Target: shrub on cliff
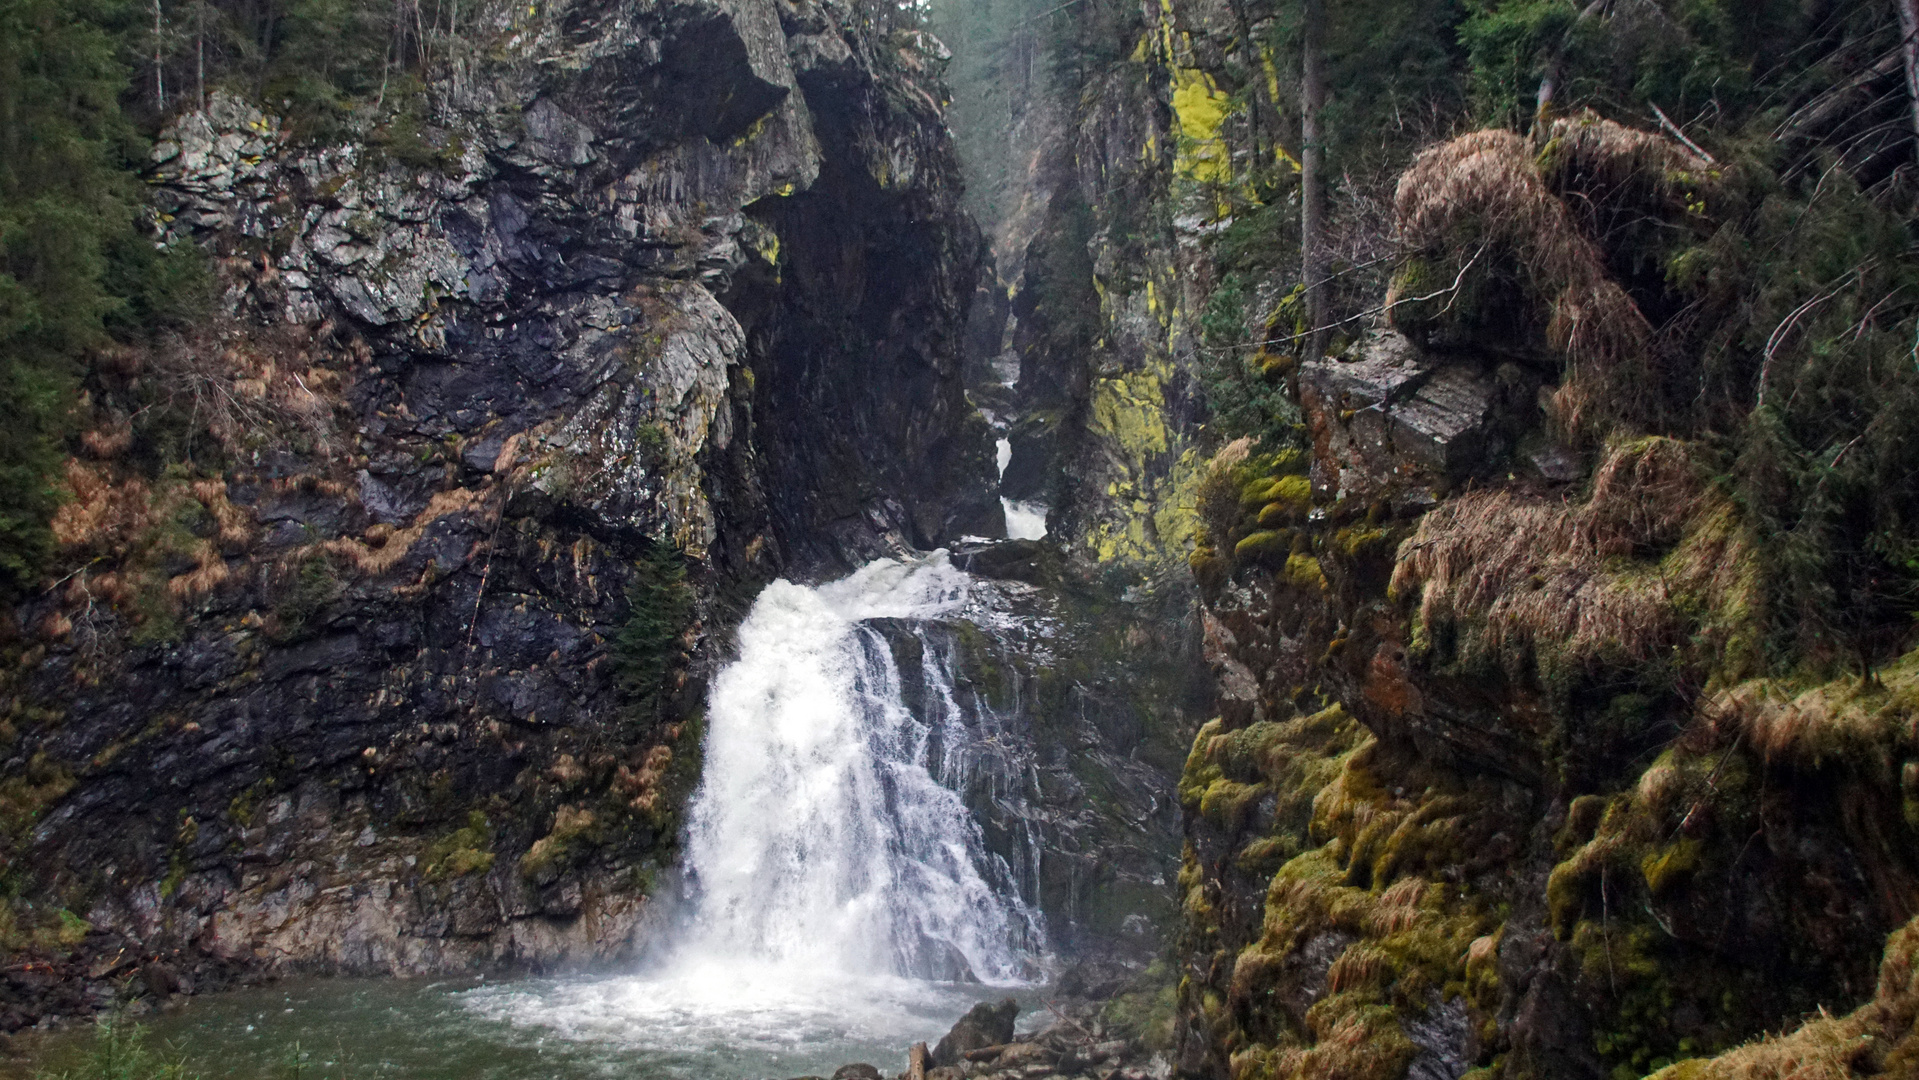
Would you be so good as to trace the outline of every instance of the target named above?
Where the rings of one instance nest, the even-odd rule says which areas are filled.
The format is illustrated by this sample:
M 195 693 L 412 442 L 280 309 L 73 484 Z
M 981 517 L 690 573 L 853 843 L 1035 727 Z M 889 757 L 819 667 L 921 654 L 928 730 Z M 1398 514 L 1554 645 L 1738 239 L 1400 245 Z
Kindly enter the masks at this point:
M 687 579 L 684 553 L 669 543 L 652 542 L 634 564 L 627 590 L 629 615 L 614 643 L 617 682 L 622 696 L 631 708 L 648 720 L 656 715 L 669 690 L 668 680 L 685 659 L 680 641 L 694 617 L 695 594 Z

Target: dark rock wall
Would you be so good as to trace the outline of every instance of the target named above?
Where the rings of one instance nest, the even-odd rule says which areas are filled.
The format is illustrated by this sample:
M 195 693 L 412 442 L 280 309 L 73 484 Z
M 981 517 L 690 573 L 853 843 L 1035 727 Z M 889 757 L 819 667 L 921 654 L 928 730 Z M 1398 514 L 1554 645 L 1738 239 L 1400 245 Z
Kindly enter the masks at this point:
M 590 963 L 625 956 L 645 938 L 650 893 L 675 857 L 679 808 L 697 779 L 702 675 L 724 657 L 726 628 L 759 582 L 786 571 L 826 572 L 890 548 L 998 529 L 989 441 L 962 394 L 953 339 L 972 289 L 978 234 L 962 217 L 936 77 L 913 39 L 879 40 L 840 4 L 558 4 L 501 14 L 477 53 L 429 90 L 430 122 L 314 144 L 254 105 L 224 96 L 174 123 L 158 146 L 153 176 L 162 229 L 216 251 L 225 296 L 209 325 L 94 378 L 92 421 L 110 435 L 157 395 L 183 410 L 188 453 L 162 469 L 148 444 L 93 440 L 70 468 L 77 494 L 61 525 L 72 572 L 15 613 L 25 635 L 8 690 L 6 861 L 19 927 L 9 944 L 44 966 L 9 983 L 7 1026 L 115 993 L 166 995 L 263 969 L 410 973 Z M 621 634 L 649 620 L 671 624 L 637 645 Z
M 1045 918 L 1049 948 L 1065 962 L 1109 961 L 1138 968 L 1160 957 L 1174 916 L 1171 886 L 1178 869 L 1180 818 L 1173 783 L 1192 728 L 1213 706 L 1185 597 L 1125 599 L 1066 568 L 1056 552 L 1040 542 L 959 546 L 952 558 L 979 580 L 969 606 L 954 618 L 920 626 L 883 625 L 902 675 L 902 700 L 924 718 L 954 707 L 962 719 L 954 737 L 932 747 L 932 772 L 961 792 L 983 830 L 987 850 L 1005 864 L 1005 882 Z

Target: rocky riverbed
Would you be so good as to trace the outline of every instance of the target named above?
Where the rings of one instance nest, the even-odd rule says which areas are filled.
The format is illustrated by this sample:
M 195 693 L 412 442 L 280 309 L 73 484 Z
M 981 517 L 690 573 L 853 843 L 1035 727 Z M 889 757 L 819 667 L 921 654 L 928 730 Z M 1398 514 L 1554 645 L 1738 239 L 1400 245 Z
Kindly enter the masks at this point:
M 1073 969 L 1057 984 L 1062 990 L 1110 994 L 1115 997 L 1041 996 L 1039 1015 L 1027 1014 L 1036 1025 L 1020 1031 L 1021 1003 L 1011 998 L 974 1005 L 936 1044 L 918 1043 L 908 1049 L 908 1068 L 890 1080 L 1067 1080 L 1076 1076 L 1102 1080 L 1168 1080 L 1173 1074 L 1172 1064 L 1129 1024 L 1115 1021 L 1113 1005 L 1118 994 L 1133 987 L 1130 980 L 1088 981 L 1083 973 Z M 867 1063 L 848 1063 L 834 1072 L 829 1080 L 889 1080 L 879 1068 Z M 796 1080 L 827 1080 L 809 1077 Z

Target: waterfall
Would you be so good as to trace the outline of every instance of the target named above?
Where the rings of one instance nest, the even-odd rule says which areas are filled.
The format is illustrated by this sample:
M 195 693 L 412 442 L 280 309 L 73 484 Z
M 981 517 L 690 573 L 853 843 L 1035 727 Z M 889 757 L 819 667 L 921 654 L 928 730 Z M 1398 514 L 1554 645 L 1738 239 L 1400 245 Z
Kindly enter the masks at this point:
M 803 971 L 1011 983 L 1031 978 L 1044 935 L 1040 917 L 1019 898 L 1011 869 L 985 851 L 980 828 L 958 793 L 957 754 L 941 752 L 971 739 L 954 692 L 953 651 L 928 641 L 924 621 L 955 614 L 967 600 L 971 580 L 939 554 L 915 563 L 879 560 L 843 580 L 814 588 L 776 580 L 761 593 L 739 630 L 739 657 L 716 678 L 709 701 L 704 777 L 690 808 L 687 861 L 695 902 L 680 954 L 691 959 Z M 904 702 L 902 674 L 886 636 L 872 622 L 883 618 L 918 638 L 924 693 L 919 716 Z
M 1001 495 L 1001 501 L 1006 522 L 1006 534 L 1008 539 L 1043 539 L 1047 531 L 1046 519 L 1050 508 L 1038 501 L 1017 500 Z M 998 475 L 1003 483 L 1005 472 L 1011 462 L 1013 451 L 1010 439 L 1001 438 L 996 441 L 996 458 Z
M 1007 750 L 1008 723 L 963 685 L 952 621 L 1003 629 L 995 592 L 935 555 L 909 562 L 881 560 L 838 582 L 811 588 L 779 580 L 763 589 L 738 631 L 738 658 L 721 670 L 709 694 L 703 778 L 689 808 L 684 866 L 689 900 L 643 971 L 621 976 L 532 980 L 479 987 L 460 995 L 467 1011 L 519 1029 L 552 1033 L 571 1045 L 605 1044 L 656 1064 L 662 1077 L 820 1075 L 849 1060 L 884 1060 L 917 1040 L 933 1040 L 983 994 L 1040 978 L 1046 938 L 1041 915 L 1020 894 L 1037 897 L 1038 849 L 1029 842 L 1016 869 L 991 853 L 960 792 L 983 787 L 992 799 L 1012 798 L 1025 757 Z

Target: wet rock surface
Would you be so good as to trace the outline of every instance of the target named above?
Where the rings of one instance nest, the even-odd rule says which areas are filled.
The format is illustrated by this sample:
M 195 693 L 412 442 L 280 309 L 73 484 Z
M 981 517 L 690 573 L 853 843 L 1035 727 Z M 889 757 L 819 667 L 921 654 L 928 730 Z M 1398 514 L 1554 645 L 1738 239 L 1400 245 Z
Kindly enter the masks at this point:
M 934 1067 L 956 1065 L 969 1053 L 989 1047 L 1004 1045 L 1013 1042 L 1015 1021 L 1019 1008 L 1015 1001 L 1008 999 L 997 1004 L 983 1002 L 977 1005 L 952 1028 L 932 1049 L 929 1061 Z
M 1086 1077 L 1101 1080 L 1168 1080 L 1174 1073 L 1165 1055 L 1149 1051 L 1138 1039 L 1112 1029 L 1101 1017 L 1106 1000 L 1073 998 L 1045 1002 L 1036 1026 L 1024 1032 L 1017 1031 L 1018 1004 L 1012 1000 L 976 1005 L 929 1051 L 923 1042 L 909 1049 L 909 1069 L 892 1080 L 1035 1080 L 1047 1077 Z M 832 1080 L 871 1080 L 867 1073 L 879 1074 L 872 1065 L 850 1064 L 836 1071 Z
M 971 601 L 952 617 L 919 625 L 876 619 L 870 625 L 886 638 L 900 669 L 902 701 L 936 729 L 929 750 L 929 771 L 960 794 L 980 826 L 999 881 L 1044 915 L 1047 947 L 1082 962 L 1107 961 L 1109 970 L 1129 971 L 1160 953 L 1171 918 L 1167 888 L 1177 870 L 1180 834 L 1172 781 L 1196 719 L 1211 709 L 1213 697 L 1181 591 L 1131 596 L 1089 576 L 1047 541 L 955 545 L 950 559 L 976 576 Z
M 698 776 L 700 697 L 746 596 L 775 574 L 830 575 L 879 553 L 999 529 L 990 440 L 963 395 L 954 347 L 978 255 L 977 234 L 957 211 L 957 178 L 930 73 L 864 33 L 839 3 L 573 3 L 502 16 L 489 60 L 430 91 L 435 110 L 413 146 L 371 131 L 313 144 L 257 105 L 223 93 L 168 126 L 153 154 L 156 228 L 214 251 L 226 290 L 216 318 L 151 360 L 165 384 L 211 388 L 219 466 L 157 482 L 111 450 L 73 462 L 80 498 L 62 534 L 77 570 L 14 614 L 35 638 L 7 689 L 18 737 L 8 749 L 10 868 L 47 928 L 7 988 L 7 1028 L 123 998 L 206 990 L 248 973 L 300 970 L 392 974 L 581 966 L 625 957 L 648 934 L 649 894 L 676 857 L 679 807 Z M 141 521 L 185 521 L 177 555 L 143 555 Z M 104 409 L 139 400 L 139 373 L 107 377 Z M 673 624 L 634 654 L 625 628 L 665 612 Z

